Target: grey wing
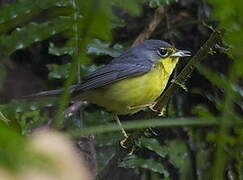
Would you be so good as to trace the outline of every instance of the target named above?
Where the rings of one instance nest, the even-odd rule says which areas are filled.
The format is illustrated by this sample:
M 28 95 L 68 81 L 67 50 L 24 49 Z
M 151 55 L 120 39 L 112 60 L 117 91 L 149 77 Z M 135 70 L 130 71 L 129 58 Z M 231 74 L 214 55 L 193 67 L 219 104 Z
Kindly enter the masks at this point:
M 80 93 L 89 90 L 101 87 L 115 82 L 126 78 L 144 74 L 145 73 L 151 70 L 153 64 L 148 61 L 141 60 L 133 63 L 128 63 L 124 62 L 120 63 L 111 63 L 86 75 L 83 79 L 83 82 L 79 84 L 72 85 L 69 89 L 69 91 L 72 95 L 74 97 Z M 26 96 L 22 97 L 24 98 L 28 98 L 39 97 L 48 96 L 59 95 L 64 92 L 62 88 L 60 89 L 52 90 L 48 91 L 44 91 Z
M 109 64 L 95 71 L 90 73 L 82 79 L 84 80 L 81 84 L 77 85 L 76 86 L 73 90 L 74 92 L 81 91 L 86 91 L 92 89 L 98 88 L 115 82 L 126 78 L 134 76 L 141 75 L 151 70 L 152 66 L 152 64 L 141 64 L 145 61 L 141 61 L 141 63 L 136 63 L 137 64 L 129 63 L 119 63 Z

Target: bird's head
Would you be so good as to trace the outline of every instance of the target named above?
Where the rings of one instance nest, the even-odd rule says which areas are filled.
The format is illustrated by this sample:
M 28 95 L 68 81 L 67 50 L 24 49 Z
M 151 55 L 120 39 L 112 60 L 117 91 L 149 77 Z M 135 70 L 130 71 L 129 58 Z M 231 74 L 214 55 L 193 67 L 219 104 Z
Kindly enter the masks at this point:
M 144 42 L 138 45 L 138 50 L 139 48 L 140 53 L 142 53 L 144 57 L 148 58 L 153 64 L 155 66 L 162 63 L 165 70 L 166 71 L 169 73 L 171 73 L 175 67 L 179 59 L 178 58 L 191 56 L 191 55 L 190 51 L 183 50 L 179 50 L 168 43 L 164 41 L 158 40 L 145 40 Z

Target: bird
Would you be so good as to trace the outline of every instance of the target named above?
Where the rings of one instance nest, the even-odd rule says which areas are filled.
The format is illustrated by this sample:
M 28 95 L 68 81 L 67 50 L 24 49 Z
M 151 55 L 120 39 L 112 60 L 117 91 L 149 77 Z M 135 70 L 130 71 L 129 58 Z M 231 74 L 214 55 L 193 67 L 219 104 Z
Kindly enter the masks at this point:
M 69 88 L 69 92 L 72 98 L 78 101 L 87 101 L 92 104 L 95 104 L 104 108 L 108 111 L 112 113 L 113 117 L 120 127 L 125 138 L 120 144 L 124 144 L 128 136 L 123 128 L 118 116 L 120 115 L 133 114 L 147 107 L 153 110 L 153 106 L 156 102 L 157 98 L 162 94 L 176 65 L 181 57 L 186 57 L 191 56 L 190 51 L 177 49 L 165 41 L 150 39 L 131 47 L 119 56 L 115 58 L 108 64 L 89 73 L 82 78 L 82 82 L 74 85 Z M 56 95 L 61 95 L 64 89 L 60 89 L 45 91 L 30 95 L 32 97 Z

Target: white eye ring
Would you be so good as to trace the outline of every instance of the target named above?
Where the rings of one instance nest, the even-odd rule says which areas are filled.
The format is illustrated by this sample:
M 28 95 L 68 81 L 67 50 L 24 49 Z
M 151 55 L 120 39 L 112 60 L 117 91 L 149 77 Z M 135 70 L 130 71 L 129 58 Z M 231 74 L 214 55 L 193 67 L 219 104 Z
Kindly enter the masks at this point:
M 163 57 L 167 57 L 169 55 L 169 51 L 168 50 L 164 48 L 160 48 L 158 51 L 159 56 Z

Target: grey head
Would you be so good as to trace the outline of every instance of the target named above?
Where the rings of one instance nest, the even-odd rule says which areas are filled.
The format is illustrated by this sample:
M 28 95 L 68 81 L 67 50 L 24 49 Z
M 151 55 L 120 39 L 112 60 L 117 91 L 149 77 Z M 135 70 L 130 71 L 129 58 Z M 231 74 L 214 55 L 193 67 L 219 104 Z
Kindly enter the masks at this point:
M 143 57 L 149 60 L 154 62 L 155 61 L 160 59 L 161 57 L 160 50 L 161 48 L 165 49 L 169 48 L 173 48 L 173 46 L 168 43 L 164 41 L 158 40 L 145 40 L 145 41 L 139 44 L 133 48 L 132 49 L 133 54 L 137 55 L 141 57 Z
M 150 39 L 152 40 L 146 40 L 139 44 L 133 47 L 142 48 L 144 48 L 150 50 L 157 50 L 157 49 L 162 47 L 167 48 L 172 48 L 174 47 L 170 44 L 164 41 L 160 40 L 154 40 Z
M 174 47 L 170 44 L 164 41 L 158 40 L 147 40 L 142 43 L 136 46 L 133 51 L 135 51 L 134 54 L 137 51 L 139 51 L 141 55 L 141 50 L 143 54 L 143 55 L 151 60 L 158 60 L 162 58 L 171 57 L 182 57 L 191 56 L 190 52 L 185 50 L 179 50 Z
M 139 44 L 132 47 L 126 51 L 119 57 L 114 59 L 112 63 L 122 63 L 141 63 L 142 60 L 145 63 L 153 64 L 157 61 L 162 58 L 165 58 L 169 56 L 178 57 L 190 56 L 190 51 L 178 50 L 175 48 L 170 44 L 164 41 L 160 40 L 145 40 L 145 41 Z

